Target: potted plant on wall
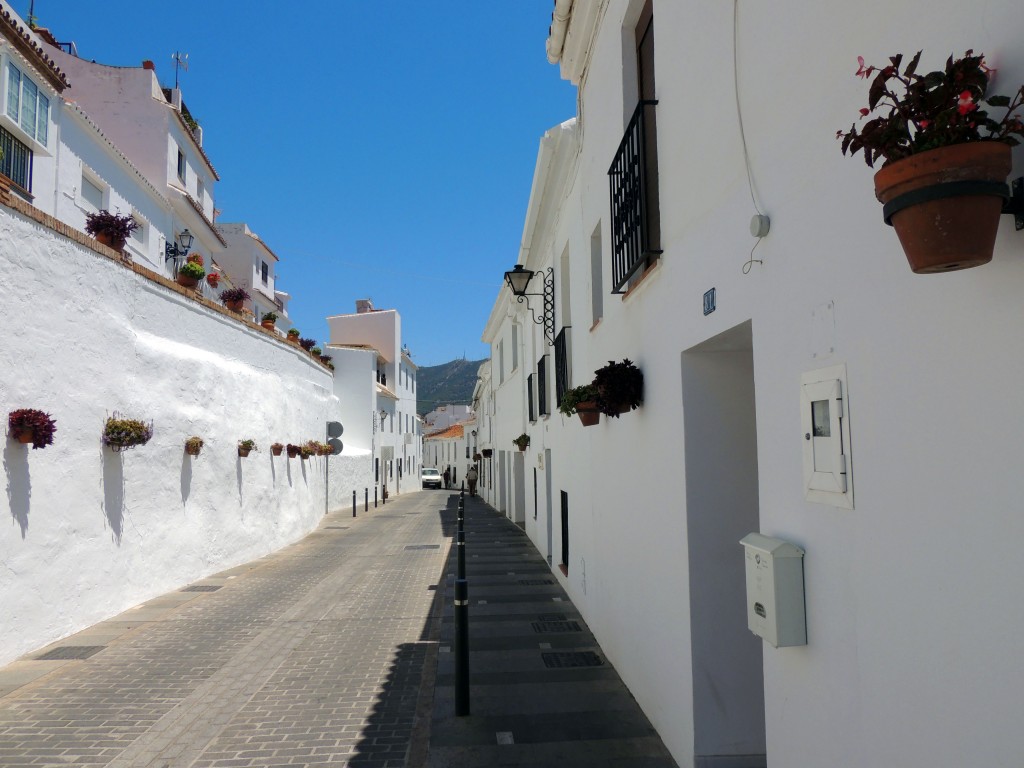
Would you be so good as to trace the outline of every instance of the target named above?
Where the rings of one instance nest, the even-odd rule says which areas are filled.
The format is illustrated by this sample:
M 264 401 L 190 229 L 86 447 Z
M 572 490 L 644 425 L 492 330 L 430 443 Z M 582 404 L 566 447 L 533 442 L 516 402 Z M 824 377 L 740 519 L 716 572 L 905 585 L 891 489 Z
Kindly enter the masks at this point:
M 519 451 L 524 452 L 526 447 L 530 445 L 530 438 L 528 434 L 524 433 L 511 441 L 517 446 Z
M 138 224 L 131 215 L 119 215 L 103 209 L 97 212 L 86 214 L 85 231 L 100 242 L 118 251 L 122 250 L 132 232 L 138 228 Z
M 185 442 L 185 453 L 191 456 L 196 456 L 200 455 L 201 450 L 204 444 L 204 442 L 202 438 L 198 436 L 191 436 Z
M 206 273 L 202 264 L 197 261 L 188 261 L 178 269 L 176 281 L 185 288 L 195 288 Z
M 147 423 L 141 420 L 121 418 L 117 412 L 107 418 L 102 435 L 102 442 L 116 452 L 124 451 L 139 445 L 143 445 L 149 442 L 153 435 L 153 422 Z
M 316 346 L 316 342 L 315 339 L 305 338 L 299 338 L 299 344 L 302 348 L 308 352 L 312 350 L 312 348 Z
M 293 327 L 288 330 L 287 335 L 287 340 L 292 343 L 297 344 L 299 343 L 300 332 L 299 329 Z
M 297 458 L 300 454 L 300 446 L 293 444 L 287 444 L 286 448 L 287 454 L 289 458 Z
M 624 359 L 620 362 L 609 361 L 608 365 L 596 370 L 593 385 L 597 393 L 596 406 L 601 413 L 617 418 L 621 413 L 638 408 L 643 399 L 643 374 L 630 360 Z
M 600 420 L 600 412 L 597 406 L 597 389 L 592 383 L 571 388 L 565 392 L 559 405 L 560 412 L 567 416 L 577 414 L 583 426 L 592 426 L 598 424 Z
M 303 444 L 300 448 L 300 455 L 302 460 L 305 460 L 318 453 L 319 446 L 318 442 L 310 440 Z
M 278 442 L 274 442 L 276 443 L 271 444 L 271 451 L 273 456 L 280 456 L 284 448 L 284 445 Z
M 238 441 L 238 455 L 241 457 L 248 457 L 251 451 L 258 450 L 256 441 L 252 439 L 243 439 Z
M 265 312 L 261 318 L 261 326 L 266 329 L 270 330 L 274 330 L 278 316 L 275 312 Z
M 53 438 L 55 431 L 55 421 L 49 415 L 42 411 L 34 409 L 19 409 L 8 413 L 9 435 L 23 444 L 32 444 L 34 449 L 44 448 L 53 443 Z
M 949 57 L 944 69 L 921 75 L 916 72 L 921 55 L 920 51 L 904 67 L 902 53 L 891 57 L 888 67 L 865 66 L 861 57 L 856 75 L 865 79 L 875 74 L 869 89 L 868 106 L 860 110 L 862 118 L 880 112 L 861 127 L 837 132 L 844 154 L 862 151 L 869 168 L 879 159 L 886 161 L 874 177 L 876 198 L 883 204 L 883 220 L 894 227 L 914 273 L 944 272 L 979 266 L 991 260 L 1004 199 L 1010 196 L 1005 182 L 1011 169 L 1011 149 L 1024 135 L 1024 123 L 1013 114 L 1024 104 L 1024 85 L 1012 96 L 986 96 L 992 71 L 982 57 L 968 50 L 963 58 Z M 1000 120 L 989 117 L 986 106 L 1007 109 Z
M 213 289 L 218 289 L 221 277 L 220 272 L 212 271 L 206 275 L 206 280 L 208 284 Z
M 235 312 L 240 312 L 243 308 L 244 302 L 252 297 L 242 288 L 230 288 L 222 291 L 219 295 L 220 300 L 224 303 L 228 310 Z

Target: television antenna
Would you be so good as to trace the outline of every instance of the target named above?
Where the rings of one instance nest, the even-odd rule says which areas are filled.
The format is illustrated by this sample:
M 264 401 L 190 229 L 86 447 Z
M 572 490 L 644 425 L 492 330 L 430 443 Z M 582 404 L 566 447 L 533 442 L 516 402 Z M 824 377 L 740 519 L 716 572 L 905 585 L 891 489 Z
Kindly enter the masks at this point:
M 175 63 L 175 89 L 178 89 L 179 85 L 179 73 L 181 69 L 188 71 L 188 53 L 182 54 L 180 52 L 176 52 L 172 55 L 172 59 Z

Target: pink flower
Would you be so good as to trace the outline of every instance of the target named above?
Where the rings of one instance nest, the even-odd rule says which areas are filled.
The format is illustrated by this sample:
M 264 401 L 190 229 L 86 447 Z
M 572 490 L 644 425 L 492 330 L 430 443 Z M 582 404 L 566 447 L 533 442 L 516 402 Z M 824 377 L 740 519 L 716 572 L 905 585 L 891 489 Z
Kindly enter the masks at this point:
M 868 78 L 874 69 L 874 67 L 865 67 L 865 62 L 862 56 L 857 56 L 859 67 L 855 75 L 862 78 Z
M 977 109 L 977 105 L 975 103 L 969 90 L 965 90 L 959 95 L 958 106 L 958 111 L 961 116 L 965 115 Z
M 927 128 L 931 123 L 931 121 L 927 119 L 923 119 L 918 122 L 918 127 L 922 130 Z

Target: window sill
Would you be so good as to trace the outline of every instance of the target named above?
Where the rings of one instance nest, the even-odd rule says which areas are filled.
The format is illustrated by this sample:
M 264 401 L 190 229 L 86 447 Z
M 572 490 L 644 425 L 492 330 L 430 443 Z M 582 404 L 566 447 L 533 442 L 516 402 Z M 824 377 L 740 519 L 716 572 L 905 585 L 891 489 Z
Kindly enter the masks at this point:
M 627 300 L 646 284 L 652 274 L 660 272 L 661 258 L 659 257 L 652 265 L 643 272 L 637 282 L 628 289 L 621 297 L 622 302 Z

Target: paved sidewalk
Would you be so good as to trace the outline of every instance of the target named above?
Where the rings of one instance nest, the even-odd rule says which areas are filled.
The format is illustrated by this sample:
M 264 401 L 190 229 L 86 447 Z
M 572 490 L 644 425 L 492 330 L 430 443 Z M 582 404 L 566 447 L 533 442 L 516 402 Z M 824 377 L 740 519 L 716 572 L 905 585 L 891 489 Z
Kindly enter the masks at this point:
M 457 559 L 454 546 L 449 560 L 429 750 L 429 768 L 472 768 L 490 766 L 526 766 L 538 768 L 675 768 L 676 763 L 598 646 L 592 634 L 542 557 L 522 530 L 479 499 L 466 497 L 466 566 L 469 596 L 470 717 L 454 716 L 454 640 L 453 591 Z
M 369 768 L 516 765 L 528 766 L 669 768 L 673 762 L 542 559 L 520 529 L 479 500 L 467 498 L 471 632 L 472 716 L 454 717 L 451 589 L 455 571 L 454 537 L 457 494 L 427 491 L 408 493 L 353 519 L 350 510 L 329 514 L 317 531 L 286 549 L 157 598 L 0 669 L 0 767 L 13 768 L 72 765 L 117 768 L 199 768 L 324 765 Z

